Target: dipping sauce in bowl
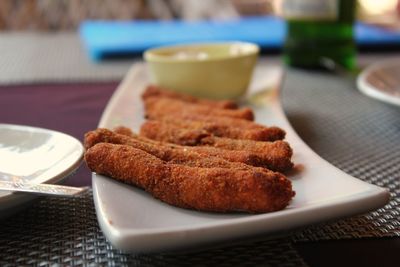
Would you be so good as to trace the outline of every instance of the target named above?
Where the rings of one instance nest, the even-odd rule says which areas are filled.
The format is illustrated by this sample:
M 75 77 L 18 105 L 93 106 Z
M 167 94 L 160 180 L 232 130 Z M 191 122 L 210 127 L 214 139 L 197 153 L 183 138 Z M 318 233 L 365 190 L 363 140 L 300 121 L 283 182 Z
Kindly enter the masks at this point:
M 257 45 L 251 43 L 237 42 L 227 42 L 223 43 L 207 43 L 171 46 L 152 49 L 146 51 L 144 57 L 149 67 L 152 82 L 160 86 L 179 92 L 190 94 L 195 96 L 216 99 L 234 99 L 244 95 L 251 80 L 254 67 L 258 58 L 259 48 Z

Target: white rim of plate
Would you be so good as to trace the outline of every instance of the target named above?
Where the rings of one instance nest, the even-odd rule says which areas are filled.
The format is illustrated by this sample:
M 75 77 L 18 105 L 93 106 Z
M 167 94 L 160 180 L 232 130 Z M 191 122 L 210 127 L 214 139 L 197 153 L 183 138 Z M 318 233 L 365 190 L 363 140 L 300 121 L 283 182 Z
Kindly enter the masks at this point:
M 368 96 L 387 103 L 400 106 L 400 98 L 386 93 L 382 91 L 378 88 L 372 85 L 367 81 L 367 77 L 374 74 L 373 73 L 377 70 L 383 67 L 394 66 L 400 67 L 400 63 L 398 59 L 396 60 L 390 59 L 392 60 L 385 60 L 385 61 L 373 64 L 365 69 L 357 78 L 357 86 L 359 90 L 363 93 Z
M 76 172 L 83 163 L 83 159 L 84 149 L 82 143 L 76 138 L 68 134 L 58 131 L 45 128 L 26 125 L 10 124 L 4 123 L 0 123 L 0 126 L 6 126 L 20 129 L 21 128 L 27 128 L 34 129 L 40 131 L 46 131 L 58 134 L 63 135 L 76 141 L 80 146 L 80 150 L 79 157 L 77 157 L 73 164 L 72 164 L 67 168 L 63 171 L 53 177 L 52 177 L 47 180 L 39 182 L 42 183 L 46 183 L 55 184 L 59 183 Z M 21 203 L 29 200 L 35 198 L 35 196 L 23 194 L 10 192 L 0 197 L 0 205 L 8 203 L 11 201 L 21 201 Z

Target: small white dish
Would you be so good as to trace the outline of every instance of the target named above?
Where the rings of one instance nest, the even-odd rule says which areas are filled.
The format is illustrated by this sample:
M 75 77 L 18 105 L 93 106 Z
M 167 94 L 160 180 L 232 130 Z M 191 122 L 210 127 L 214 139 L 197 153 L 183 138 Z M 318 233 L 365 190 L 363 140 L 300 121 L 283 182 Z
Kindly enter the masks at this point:
M 22 181 L 39 184 L 42 183 L 59 183 L 79 167 L 82 161 L 83 155 L 83 147 L 80 141 L 66 134 L 60 132 L 34 127 L 6 124 L 0 124 L 0 179 L 6 181 Z M 14 212 L 20 207 L 35 198 L 35 196 L 21 193 L 14 193 L 7 191 L 0 191 L 0 217 L 4 217 Z
M 373 64 L 360 73 L 357 79 L 357 86 L 360 91 L 366 95 L 384 102 L 389 103 L 395 105 L 400 105 L 400 59 L 395 60 L 389 60 Z
M 202 245 L 257 235 L 267 237 L 303 226 L 328 220 L 362 213 L 382 207 L 389 201 L 389 190 L 366 183 L 347 174 L 328 163 L 311 150 L 296 134 L 285 117 L 279 102 L 279 91 L 276 87 L 266 91 L 265 73 L 270 73 L 264 65 L 258 65 L 251 89 L 262 89 L 253 100 L 257 123 L 279 126 L 286 130 L 288 140 L 294 151 L 293 161 L 301 167 L 299 172 L 289 176 L 292 181 L 296 195 L 290 205 L 285 209 L 277 212 L 262 214 L 245 214 L 235 213 L 223 214 L 202 212 L 177 208 L 161 202 L 142 190 L 116 181 L 104 176 L 93 174 L 92 178 L 95 206 L 100 227 L 108 239 L 116 248 L 132 252 L 153 252 L 198 247 Z M 133 66 L 110 100 L 99 123 L 99 127 L 113 128 L 120 125 L 124 125 L 137 131 L 143 122 L 143 106 L 140 96 L 142 91 L 150 81 L 144 65 L 138 64 Z

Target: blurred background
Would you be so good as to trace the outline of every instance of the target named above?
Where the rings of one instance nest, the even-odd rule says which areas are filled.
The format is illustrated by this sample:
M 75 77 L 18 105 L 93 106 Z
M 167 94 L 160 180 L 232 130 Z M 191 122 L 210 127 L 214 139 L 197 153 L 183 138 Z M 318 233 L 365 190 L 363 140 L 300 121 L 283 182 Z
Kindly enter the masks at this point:
M 279 15 L 281 0 L 204 0 L 200 1 L 196 0 L 82 0 L 1 0 L 0 5 L 0 30 L 6 31 L 19 30 L 44 31 L 76 30 L 83 21 L 89 19 L 120 20 L 142 19 L 149 20 L 159 19 L 163 20 L 180 19 L 189 20 L 212 19 L 229 19 L 244 16 L 273 15 Z M 370 23 L 392 28 L 399 28 L 400 5 L 398 0 L 358 0 L 358 7 L 357 16 L 359 20 Z
M 282 0 L 94 0 L 0 0 L 0 84 L 76 80 L 117 80 L 122 78 L 132 64 L 132 59 L 141 60 L 142 53 L 148 48 L 176 43 L 210 41 L 244 41 L 256 43 L 260 46 L 264 55 L 268 53 L 268 61 L 280 64 L 282 52 L 287 34 L 285 21 L 281 15 Z M 358 51 L 367 52 L 371 51 L 386 54 L 400 49 L 400 0 L 356 0 L 356 21 L 355 36 Z M 376 61 L 374 57 L 368 62 Z

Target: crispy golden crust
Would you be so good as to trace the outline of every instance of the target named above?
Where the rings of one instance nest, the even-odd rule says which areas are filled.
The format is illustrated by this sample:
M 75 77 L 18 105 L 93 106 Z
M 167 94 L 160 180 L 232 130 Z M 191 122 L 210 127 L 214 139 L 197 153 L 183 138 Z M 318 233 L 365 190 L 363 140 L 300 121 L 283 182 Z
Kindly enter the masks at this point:
M 125 126 L 118 126 L 113 129 L 113 132 L 123 135 L 130 136 L 137 136 L 131 129 Z M 103 128 L 99 128 L 97 129 L 101 129 Z M 109 131 L 108 128 L 107 130 Z
M 130 136 L 122 135 L 106 129 L 99 128 L 94 131 L 91 131 L 85 134 L 84 146 L 87 151 L 91 147 L 99 143 L 107 143 L 127 145 L 131 146 L 137 149 L 140 149 L 164 161 L 165 161 L 177 164 L 183 164 L 188 166 L 213 168 L 214 167 L 238 169 L 250 169 L 254 167 L 237 162 L 232 162 L 225 160 L 222 158 L 212 156 L 206 157 L 192 150 L 191 147 L 185 147 L 174 145 L 169 145 L 138 136 L 131 132 Z
M 286 171 L 292 168 L 291 155 L 290 147 L 283 145 L 271 143 L 269 152 L 264 151 L 264 153 L 255 152 L 237 149 L 236 151 L 207 146 L 188 147 L 159 142 L 138 136 L 129 130 L 123 127 L 118 127 L 117 131 L 126 134 L 122 135 L 106 129 L 99 129 L 85 133 L 84 145 L 86 149 L 91 147 L 98 143 L 109 143 L 129 145 L 136 148 L 143 150 L 163 160 L 195 167 L 215 167 L 248 169 L 252 166 L 263 167 L 275 171 Z
M 285 208 L 294 195 L 290 181 L 279 173 L 230 169 L 224 168 L 201 168 L 167 163 L 139 149 L 128 146 L 103 143 L 99 143 L 87 150 L 85 154 L 85 160 L 88 167 L 93 171 L 99 174 L 103 174 L 126 183 L 132 184 L 144 189 L 155 197 L 167 203 L 180 207 L 208 211 L 226 212 L 233 211 L 242 211 L 255 213 L 276 211 Z
M 210 135 L 210 133 L 204 129 L 198 128 L 199 129 L 191 128 L 182 128 L 171 125 L 164 122 L 151 120 L 143 123 L 140 129 L 140 135 L 151 139 L 163 142 L 167 142 L 187 146 L 195 146 L 200 144 L 202 138 Z
M 250 140 L 244 140 L 218 137 L 214 136 L 207 136 L 202 138 L 200 142 L 201 145 L 207 145 L 212 146 L 218 148 L 232 150 L 244 150 L 262 154 L 265 153 L 265 154 L 272 153 L 277 153 L 282 156 L 289 157 L 289 159 L 292 155 L 292 150 L 289 144 L 285 141 L 280 140 L 271 142 L 258 141 Z
M 259 156 L 264 162 L 268 162 L 268 166 L 274 170 L 281 171 L 285 171 L 290 170 L 293 166 L 291 159 L 293 153 L 290 145 L 286 142 L 281 140 L 272 142 L 264 142 L 249 140 L 241 140 L 226 138 L 222 138 L 213 136 L 209 136 L 201 139 L 201 145 L 208 145 L 217 148 L 225 149 L 230 150 L 247 151 L 255 154 Z
M 245 140 L 238 140 L 229 144 L 224 143 L 219 140 L 216 141 L 215 147 L 211 147 L 203 146 L 207 144 L 205 140 L 211 140 L 216 138 L 213 136 L 200 136 L 198 130 L 190 130 L 182 129 L 156 121 L 148 121 L 143 124 L 140 131 L 140 135 L 154 140 L 188 146 L 193 146 L 189 149 L 205 156 L 210 156 L 220 157 L 233 162 L 240 162 L 254 166 L 262 167 L 277 171 L 286 171 L 291 169 L 293 165 L 291 161 L 292 152 L 291 148 L 284 143 L 269 146 L 272 149 L 267 152 L 254 152 L 248 149 L 232 149 L 235 145 L 239 147 L 241 141 L 247 141 Z M 268 145 L 264 145 L 263 148 L 267 147 Z
M 198 98 L 185 94 L 179 93 L 154 85 L 148 85 L 142 95 L 142 99 L 145 100 L 150 97 L 160 97 L 176 99 L 184 101 L 190 103 L 194 103 L 215 108 L 228 109 L 236 109 L 238 108 L 237 104 L 233 101 L 227 100 L 222 100 L 218 101 Z
M 266 126 L 256 123 L 253 121 L 229 117 L 224 117 L 205 115 L 193 113 L 189 114 L 190 113 L 180 113 L 175 116 L 171 116 L 165 113 L 162 117 L 156 119 L 162 120 L 163 119 L 167 120 L 172 118 L 176 119 L 180 119 L 198 122 L 211 123 L 220 125 L 226 127 L 232 127 L 244 129 L 263 129 L 267 128 Z
M 162 117 L 166 114 L 173 116 L 178 116 L 181 114 L 199 114 L 207 116 L 214 116 L 229 117 L 248 120 L 254 120 L 254 115 L 251 109 L 247 108 L 233 109 L 224 109 L 216 108 L 195 103 L 191 103 L 176 99 L 168 98 L 160 96 L 155 96 L 151 97 L 148 97 L 144 100 L 146 117 L 152 119 L 156 119 Z
M 228 150 L 241 150 L 259 154 L 263 158 L 275 161 L 281 167 L 276 169 L 277 168 L 272 167 L 273 170 L 281 170 L 281 171 L 290 169 L 294 165 L 290 160 L 293 154 L 293 152 L 289 144 L 285 141 L 280 140 L 271 142 L 239 139 L 235 139 L 220 137 L 210 135 L 198 136 L 194 140 L 191 145 L 196 144 L 194 145 L 211 146 L 217 148 Z M 162 139 L 162 137 L 150 139 L 133 133 L 131 129 L 121 126 L 114 128 L 114 132 L 120 134 L 141 139 L 147 142 L 150 142 L 155 140 Z M 166 143 L 156 142 L 157 146 L 161 144 L 166 145 Z
M 274 141 L 284 139 L 285 133 L 282 129 L 275 127 L 268 127 L 252 129 L 243 129 L 243 128 L 226 125 L 221 125 L 217 123 L 213 123 L 196 121 L 170 118 L 171 117 L 166 117 L 161 120 L 149 120 L 142 124 L 140 131 L 140 134 L 151 139 L 185 145 L 194 145 L 199 144 L 199 140 L 209 135 L 234 139 L 240 139 L 260 141 Z
M 290 159 L 285 157 L 281 158 L 277 158 L 272 155 L 271 157 L 266 157 L 260 154 L 242 150 L 228 150 L 205 146 L 196 146 L 190 148 L 191 150 L 206 157 L 210 156 L 219 157 L 232 162 L 239 162 L 247 164 L 252 166 L 265 168 L 270 170 L 284 172 L 289 170 L 294 166 Z

